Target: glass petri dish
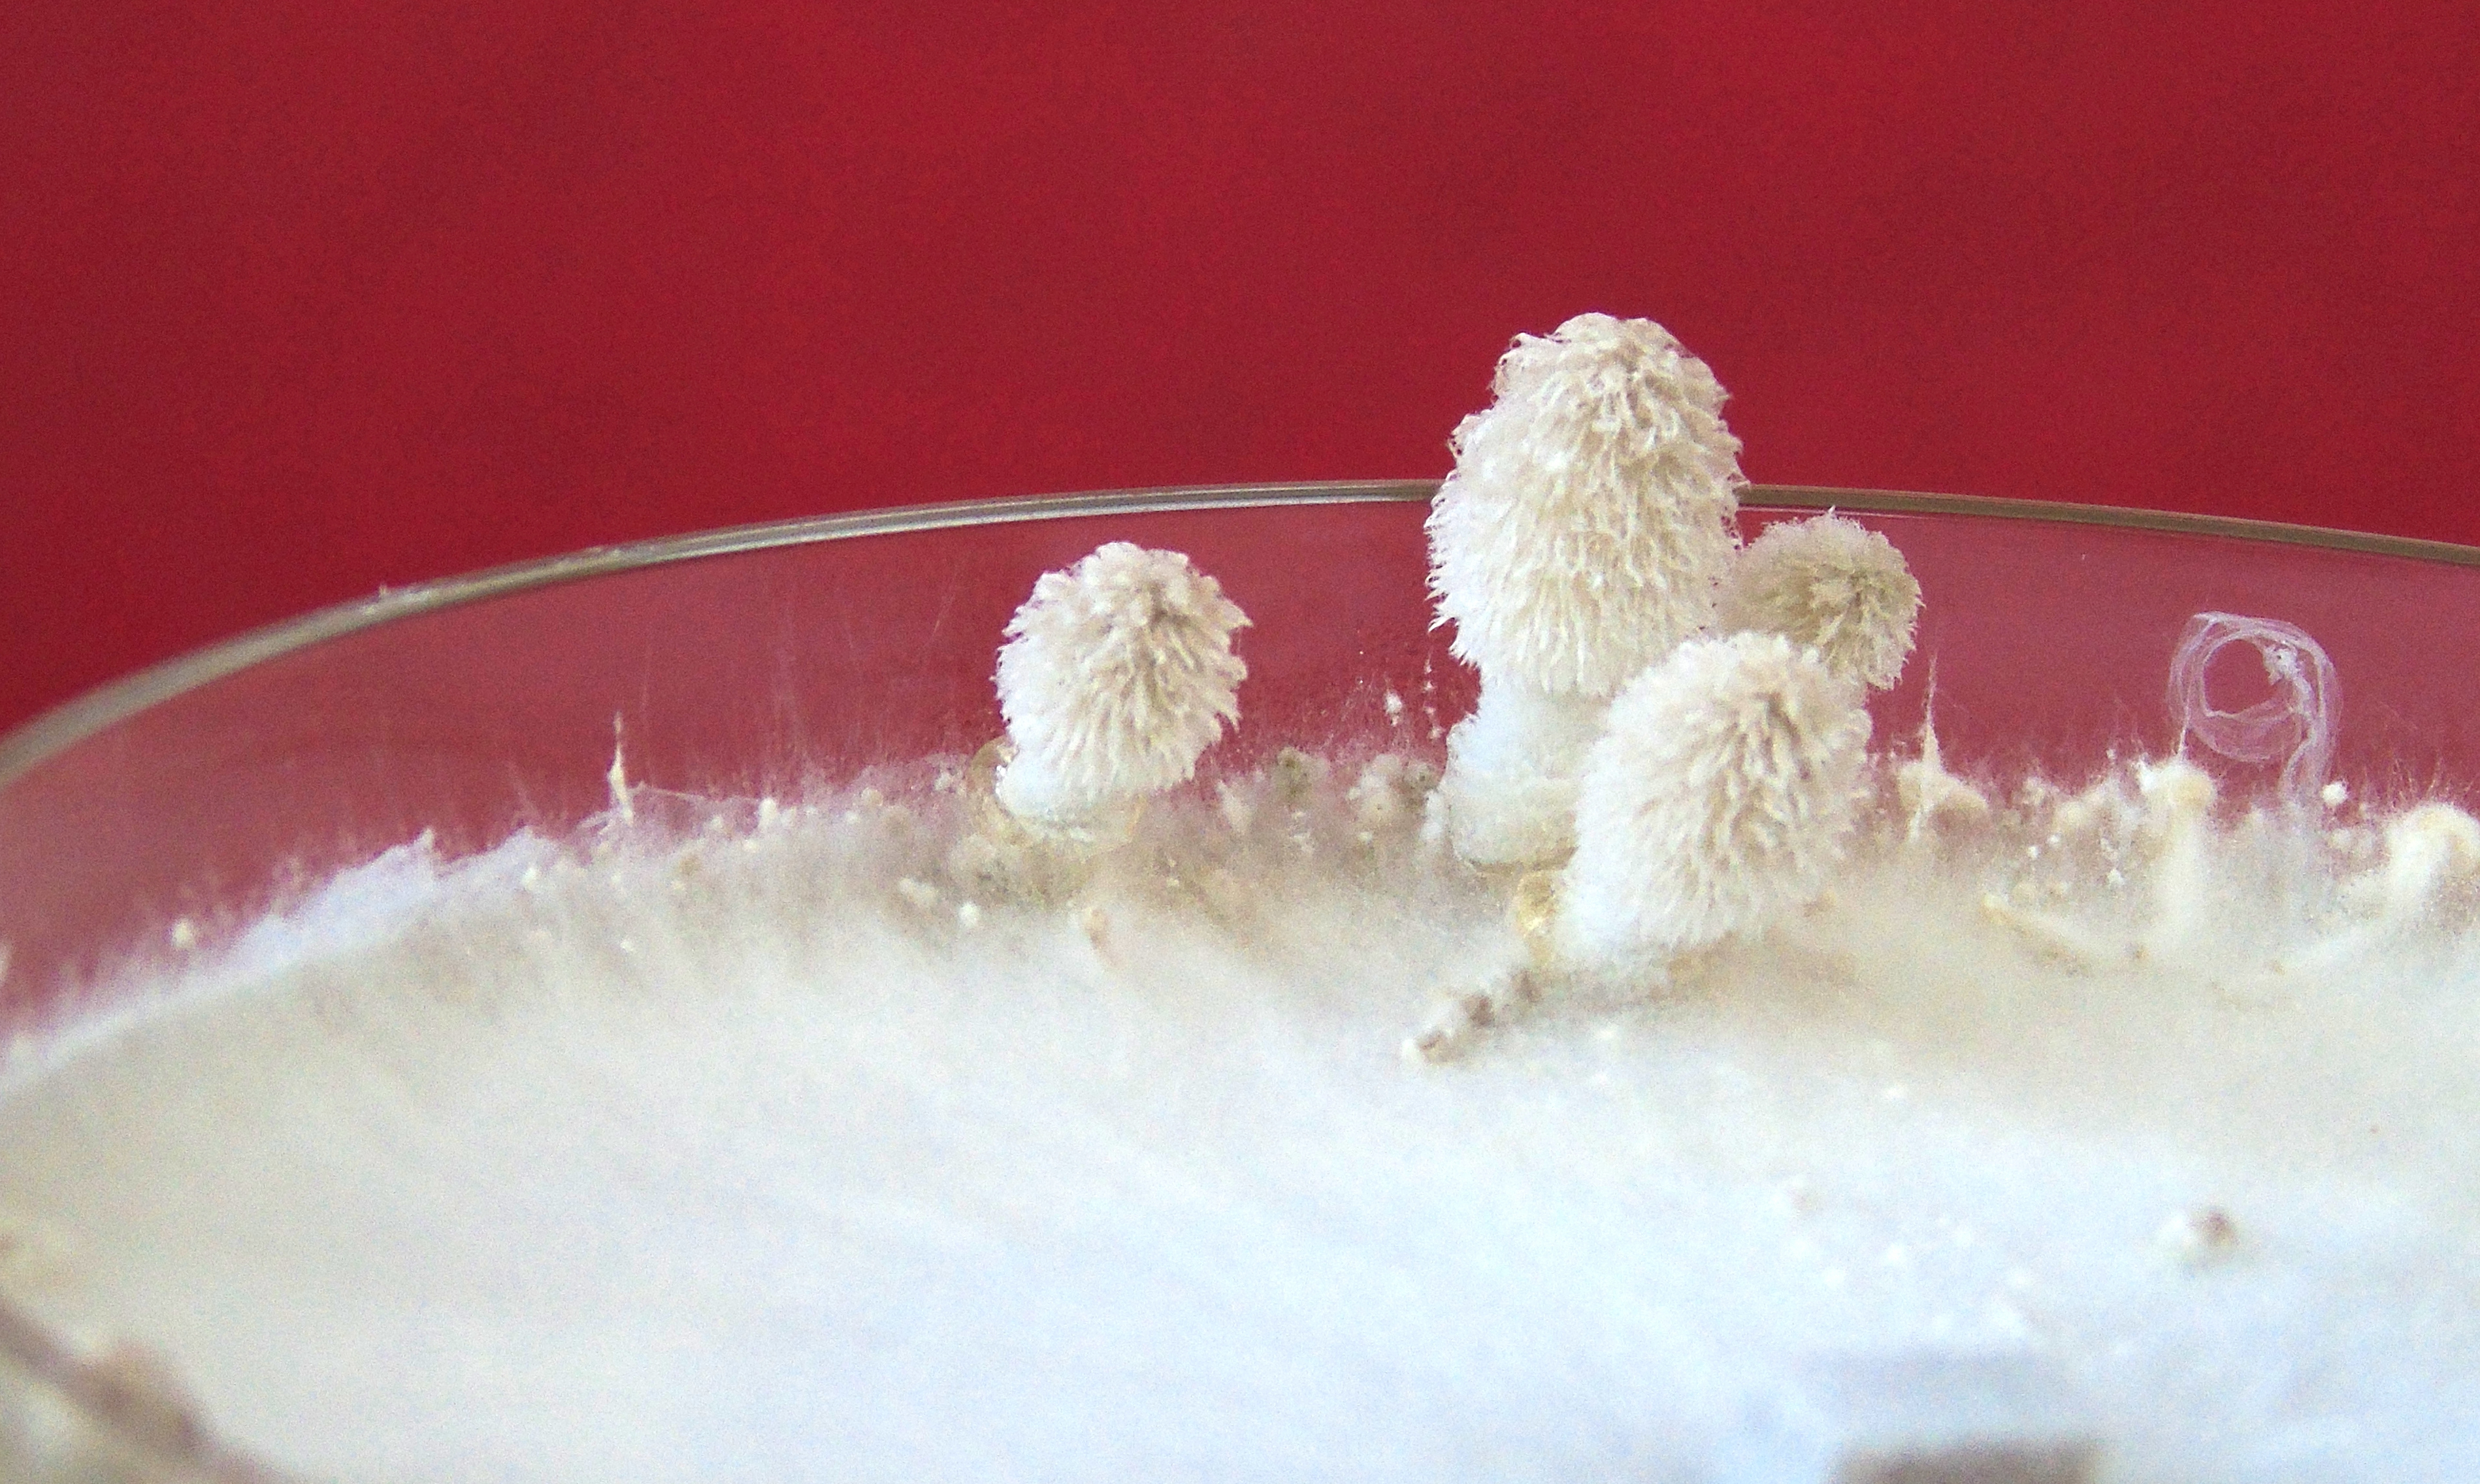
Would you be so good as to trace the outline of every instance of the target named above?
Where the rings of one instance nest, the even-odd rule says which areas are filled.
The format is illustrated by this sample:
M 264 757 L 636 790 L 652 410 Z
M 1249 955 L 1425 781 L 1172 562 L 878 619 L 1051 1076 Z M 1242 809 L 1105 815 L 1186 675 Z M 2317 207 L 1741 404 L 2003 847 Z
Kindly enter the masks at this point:
M 1186 551 L 1250 614 L 1243 728 L 1214 755 L 1216 770 L 1244 771 L 1293 746 L 1330 752 L 1377 743 L 1435 761 L 1476 686 L 1430 618 L 1423 521 L 1434 483 L 1414 481 L 1147 492 L 883 511 L 617 548 L 396 593 L 278 627 L 145 673 L 50 714 L 0 744 L 0 1036 L 92 1010 L 130 970 L 178 946 L 205 953 L 341 869 L 426 833 L 448 858 L 485 851 L 523 828 L 557 837 L 611 806 L 615 766 L 631 783 L 698 797 L 782 797 L 882 764 L 971 752 L 1001 729 L 991 686 L 994 648 L 1035 577 L 1114 539 Z M 1918 647 L 1901 683 L 1872 700 L 1876 749 L 1899 752 L 1932 713 L 1949 768 L 1979 779 L 2086 778 L 2120 756 L 2161 755 L 2181 743 L 2166 679 L 2185 625 L 2209 611 L 2283 621 L 2315 637 L 2340 678 L 2342 704 L 2331 776 L 2370 803 L 2462 796 L 2480 776 L 2480 675 L 2440 638 L 2480 631 L 2480 550 L 2238 522 L 1879 492 L 1756 487 L 1744 497 L 1744 530 L 1831 507 L 1885 533 L 1905 555 L 1925 593 Z M 0 1328 L 14 1362 L 102 1406 L 36 1329 Z M 2235 712 L 2263 696 L 2268 681 L 2234 653 L 2209 677 L 2215 706 Z M 2227 798 L 2268 796 L 2278 764 L 2213 758 Z M 254 1466 L 197 1444 L 183 1466 L 238 1478 Z
M 990 677 L 1001 628 L 1037 576 L 1113 539 L 1188 551 L 1250 614 L 1245 726 L 1223 755 L 1245 761 L 1292 744 L 1319 746 L 1382 723 L 1385 693 L 1420 700 L 1425 728 L 1408 743 L 1442 753 L 1425 719 L 1462 716 L 1477 685 L 1430 621 L 1423 523 L 1432 481 L 1175 490 L 893 509 L 614 548 L 392 593 L 273 627 L 137 676 L 43 717 L 0 743 L 0 938 L 11 954 L 0 1000 L 3 1026 L 188 920 L 203 934 L 229 929 L 319 875 L 430 831 L 450 855 L 484 848 L 525 825 L 556 833 L 607 806 L 615 746 L 634 780 L 683 791 L 750 796 L 926 753 L 967 751 L 1000 730 Z M 2180 735 L 2164 698 L 2170 658 L 2191 615 L 2214 610 L 2295 623 L 2325 646 L 2348 696 L 2334 774 L 2380 799 L 2459 791 L 2480 775 L 2480 669 L 2442 661 L 2439 637 L 2480 632 L 2480 550 L 2248 522 L 1952 497 L 1759 486 L 1747 492 L 1743 527 L 1832 507 L 1884 531 L 1904 553 L 1925 592 L 1918 646 L 1901 684 L 1872 701 L 1879 748 L 1918 729 L 1930 701 L 1950 763 L 2007 775 L 2089 773 L 2111 754 L 2169 751 Z M 2232 665 L 2227 710 L 2263 689 Z

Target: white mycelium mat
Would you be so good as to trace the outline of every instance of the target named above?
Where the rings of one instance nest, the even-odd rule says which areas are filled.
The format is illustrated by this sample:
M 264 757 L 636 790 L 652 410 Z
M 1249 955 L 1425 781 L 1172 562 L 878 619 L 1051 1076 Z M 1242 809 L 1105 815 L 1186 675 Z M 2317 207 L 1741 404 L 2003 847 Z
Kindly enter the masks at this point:
M 1506 888 L 1419 839 L 1416 769 L 1371 781 L 1294 756 L 1228 792 L 1163 800 L 1072 901 L 967 905 L 943 862 L 969 815 L 955 790 L 900 779 L 783 808 L 655 802 L 565 845 L 527 836 L 463 863 L 399 850 L 119 1010 L 20 1046 L 0 1087 L 0 1205 L 16 1222 L 25 1299 L 68 1333 L 134 1338 L 168 1357 L 224 1432 L 287 1464 L 347 1479 L 1692 1478 L 1800 1365 L 1895 1351 L 2037 1357 L 2072 1389 L 2115 1479 L 2450 1478 L 2480 1463 L 2480 1193 L 2468 1178 L 2480 1087 L 2474 944 L 2441 916 L 2370 932 L 2335 888 L 2335 848 L 2258 820 L 2210 836 L 2195 925 L 2178 941 L 2080 962 L 1983 906 L 1992 891 L 2121 946 L 2156 918 L 2131 789 L 2053 848 L 2049 804 L 1909 842 L 1887 785 L 1828 904 L 1681 969 L 1669 987 L 1574 985 L 1437 1065 L 1400 1055 L 1441 996 L 1521 956 Z

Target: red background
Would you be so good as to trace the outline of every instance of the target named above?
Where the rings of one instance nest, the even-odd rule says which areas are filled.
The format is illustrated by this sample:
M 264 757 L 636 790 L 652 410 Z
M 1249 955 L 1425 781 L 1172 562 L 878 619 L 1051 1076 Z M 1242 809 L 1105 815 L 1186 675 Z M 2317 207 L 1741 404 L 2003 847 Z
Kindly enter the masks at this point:
M 702 14 L 617 0 L 157 0 L 14 6 L 0 28 L 0 726 L 183 648 L 386 585 L 610 541 L 864 505 L 1112 486 L 1438 473 L 1507 338 L 1591 307 L 1664 320 L 1722 376 L 1754 478 L 2144 504 L 2480 542 L 2480 6 L 2444 4 L 1634 5 L 1615 15 L 1455 4 L 928 6 L 886 21 L 773 0 L 732 0 Z

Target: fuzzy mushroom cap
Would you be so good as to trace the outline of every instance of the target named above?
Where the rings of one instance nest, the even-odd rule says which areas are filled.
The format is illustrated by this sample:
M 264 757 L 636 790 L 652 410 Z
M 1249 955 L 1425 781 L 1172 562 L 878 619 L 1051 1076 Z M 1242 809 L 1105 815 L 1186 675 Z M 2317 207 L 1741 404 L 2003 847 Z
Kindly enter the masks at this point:
M 1737 544 L 1738 443 L 1718 415 L 1726 395 L 1708 368 L 1654 321 L 1588 314 L 1569 320 L 1549 337 L 1519 336 L 1497 366 L 1494 404 L 1461 422 L 1452 441 L 1458 464 L 1437 494 L 1428 522 L 1438 616 L 1457 625 L 1454 652 L 1487 674 L 1517 679 L 1546 693 L 1607 697 L 1711 621 L 1716 587 Z
M 1576 852 L 1565 870 L 1560 932 L 1564 951 L 1586 962 L 1621 964 L 1687 950 L 1751 928 L 1821 892 L 1856 818 L 1870 722 L 1857 687 L 1835 676 L 1817 652 L 1775 634 L 1741 634 L 1692 641 L 1629 685 L 1611 705 L 1608 729 L 1588 757 L 1578 794 Z
M 1183 554 L 1111 542 L 1065 571 L 1045 574 L 1011 622 L 997 660 L 996 689 L 1015 755 L 996 780 L 1000 801 L 1021 815 L 1069 820 L 1180 783 L 1192 777 L 1199 755 L 1239 715 L 1235 692 L 1247 670 L 1231 650 L 1233 632 L 1250 622 L 1211 576 L 1197 572 Z
M 1773 525 L 1748 546 L 1732 565 L 1719 598 L 1717 620 L 1721 632 L 1778 632 L 1797 644 L 1816 648 L 1836 673 L 1878 690 L 1893 685 L 1912 649 L 1921 593 L 1900 552 L 1886 538 L 1846 518 L 1830 515 Z

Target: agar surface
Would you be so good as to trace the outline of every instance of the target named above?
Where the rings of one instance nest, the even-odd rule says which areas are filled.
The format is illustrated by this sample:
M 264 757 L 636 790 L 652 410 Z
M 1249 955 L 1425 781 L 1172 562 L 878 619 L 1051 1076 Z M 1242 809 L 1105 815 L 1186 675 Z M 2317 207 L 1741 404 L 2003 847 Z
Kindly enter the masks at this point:
M 1226 1463 L 1411 1480 L 1612 1472 L 1658 1435 L 1687 1450 L 1653 1471 L 1686 1474 L 1822 1343 L 1940 1356 L 2047 1355 L 2074 1377 L 2084 1425 L 2139 1479 L 2194 1463 L 2194 1429 L 2252 1440 L 2231 1478 L 2275 1480 L 2342 1415 L 2380 1462 L 2480 1457 L 2437 1400 L 2480 1331 L 2446 1296 L 2477 1281 L 2464 1170 L 2476 953 L 2448 894 L 2406 922 L 2389 916 L 2387 827 L 2345 856 L 2325 828 L 2203 820 L 2190 932 L 2140 959 L 2186 806 L 2175 773 L 2012 791 L 1981 820 L 1914 839 L 1882 771 L 1860 803 L 1828 894 L 1640 973 L 1569 974 L 1554 942 L 1561 873 L 1485 874 L 1424 834 L 1419 760 L 1296 752 L 1158 799 L 1055 897 L 1003 896 L 953 863 L 988 802 L 961 758 L 784 801 L 689 801 L 635 785 L 635 818 L 452 864 L 421 848 L 365 869 L 228 965 L 190 955 L 177 984 L 106 1034 L 47 1039 L 0 1085 L 0 1203 L 73 1261 L 17 1292 L 65 1327 L 134 1334 L 174 1361 L 218 1426 L 327 1477 L 576 1473 L 612 1467 L 602 1420 L 639 1406 L 632 1477 L 733 1474 L 712 1420 L 764 1375 L 788 1457 L 867 1477 L 985 1477 L 992 1449 L 1046 1473 L 1174 1472 L 1201 1436 Z M 1408 1074 L 1389 1053 L 1440 984 L 1494 985 L 1455 1064 Z M 544 1411 L 423 1348 L 430 1317 L 559 1382 L 573 1411 Z M 1978 909 L 1985 895 L 2105 945 L 2071 962 Z M 1980 1424 L 1926 1404 L 1884 1420 L 1934 1451 Z M 320 1355 L 324 1340 L 411 1360 L 377 1376 Z M 2434 814 L 2391 833 L 2413 855 L 2467 826 Z M 188 1295 L 257 1292 L 274 1272 L 292 1298 L 256 1307 Z M 959 1375 L 1010 1377 L 1000 1397 L 958 1394 Z M 343 1407 L 361 1421 L 349 1437 L 302 1422 Z M 2327 1378 L 2311 1404 L 2286 1399 L 2302 1368 Z M 723 1379 L 674 1366 L 717 1345 Z

